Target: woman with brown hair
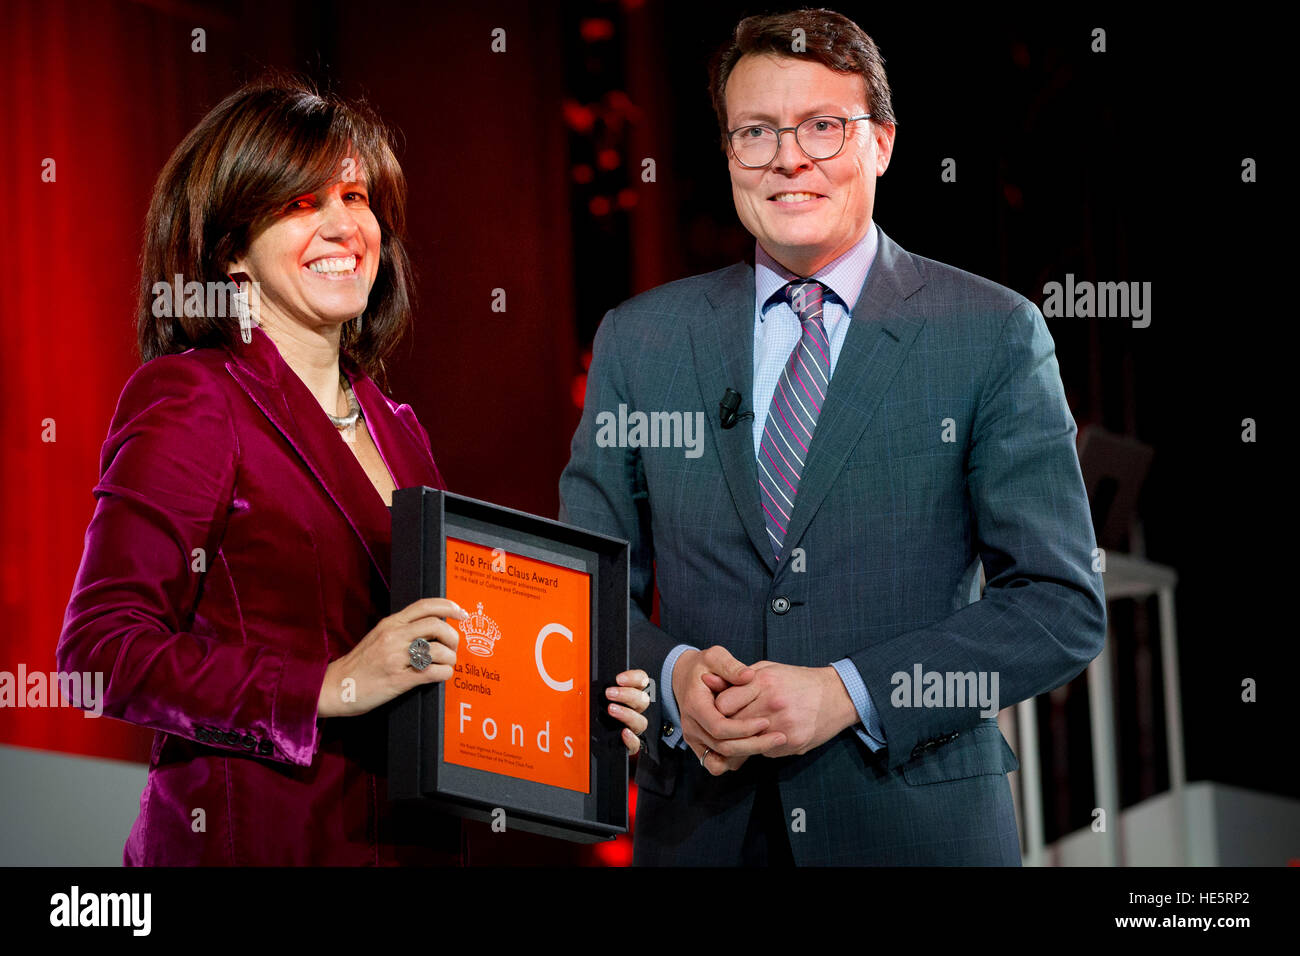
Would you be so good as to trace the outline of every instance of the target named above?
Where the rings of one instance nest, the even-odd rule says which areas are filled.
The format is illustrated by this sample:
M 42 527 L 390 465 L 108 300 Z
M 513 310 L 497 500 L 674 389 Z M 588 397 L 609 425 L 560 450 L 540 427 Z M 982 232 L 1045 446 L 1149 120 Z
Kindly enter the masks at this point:
M 297 81 L 273 79 L 247 86 L 223 100 L 186 136 L 159 176 L 147 217 L 137 324 L 142 363 L 122 392 L 102 453 L 96 506 L 56 653 L 61 670 L 105 673 L 104 713 L 157 730 L 140 811 L 123 853 L 127 865 L 226 864 L 380 864 L 464 861 L 459 820 L 425 813 L 403 822 L 385 794 L 385 723 L 375 709 L 416 686 L 451 678 L 464 611 L 444 598 L 420 600 L 389 615 L 390 497 L 397 486 L 444 487 L 426 433 L 409 406 L 390 401 L 373 379 L 384 380 L 384 361 L 411 325 L 411 269 L 403 243 L 406 184 L 384 127 L 367 108 L 321 95 Z M 646 674 L 629 670 L 607 694 L 629 751 L 635 753 L 646 724 Z

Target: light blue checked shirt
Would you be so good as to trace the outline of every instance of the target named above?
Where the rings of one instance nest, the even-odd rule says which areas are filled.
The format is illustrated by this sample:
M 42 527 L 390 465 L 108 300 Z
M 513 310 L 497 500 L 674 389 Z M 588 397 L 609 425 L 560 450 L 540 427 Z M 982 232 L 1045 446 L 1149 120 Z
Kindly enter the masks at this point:
M 756 244 L 755 277 L 755 310 L 752 407 L 754 411 L 753 438 L 756 460 L 760 453 L 762 435 L 768 411 L 786 362 L 800 339 L 801 323 L 780 292 L 789 281 L 800 278 L 769 256 L 760 244 Z M 831 346 L 830 365 L 832 379 L 857 298 L 876 255 L 878 244 L 877 230 L 872 222 L 862 240 L 811 277 L 823 283 L 829 290 L 823 298 L 823 323 Z M 832 662 L 852 700 L 861 722 L 852 729 L 874 753 L 885 746 L 878 714 L 858 670 L 848 658 Z M 672 727 L 671 735 L 663 737 L 665 744 L 685 748 L 671 680 L 676 661 L 684 651 L 697 648 L 683 644 L 676 646 L 664 662 L 659 685 L 664 722 Z

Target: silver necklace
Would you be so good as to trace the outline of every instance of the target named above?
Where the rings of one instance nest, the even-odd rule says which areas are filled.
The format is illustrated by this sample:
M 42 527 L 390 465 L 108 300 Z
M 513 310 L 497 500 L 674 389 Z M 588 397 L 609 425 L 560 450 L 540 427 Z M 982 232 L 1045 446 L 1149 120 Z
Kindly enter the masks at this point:
M 355 424 L 361 416 L 361 411 L 359 403 L 355 396 L 345 375 L 340 374 L 340 384 L 345 394 L 349 411 L 347 415 L 339 417 L 332 415 L 328 416 L 337 428 L 348 428 Z

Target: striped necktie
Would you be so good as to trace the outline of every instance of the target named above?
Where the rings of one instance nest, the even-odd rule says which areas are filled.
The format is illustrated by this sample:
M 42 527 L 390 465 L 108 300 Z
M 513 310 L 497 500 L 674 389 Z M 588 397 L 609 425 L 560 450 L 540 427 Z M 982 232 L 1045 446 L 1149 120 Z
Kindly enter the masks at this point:
M 784 369 L 773 396 L 761 438 L 758 461 L 758 474 L 767 529 L 774 552 L 779 560 L 807 454 L 828 386 L 830 371 L 830 345 L 822 319 L 824 286 L 820 282 L 797 280 L 788 284 L 782 292 L 801 322 L 801 336 Z

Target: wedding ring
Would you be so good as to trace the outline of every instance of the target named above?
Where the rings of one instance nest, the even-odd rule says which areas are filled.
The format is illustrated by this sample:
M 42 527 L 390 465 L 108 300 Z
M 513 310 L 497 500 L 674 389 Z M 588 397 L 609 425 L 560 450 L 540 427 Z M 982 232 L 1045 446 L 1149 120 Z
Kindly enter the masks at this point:
M 427 640 L 420 638 L 416 638 L 409 645 L 408 652 L 411 666 L 418 671 L 422 671 L 432 664 L 431 646 Z
M 705 766 L 705 761 L 708 755 L 712 752 L 711 748 L 706 747 L 705 750 L 700 758 L 700 762 L 701 766 Z

